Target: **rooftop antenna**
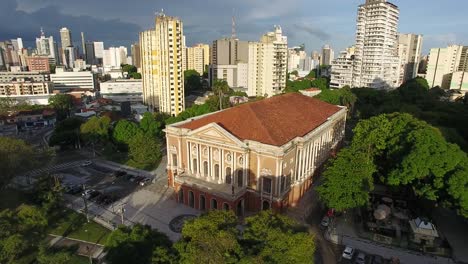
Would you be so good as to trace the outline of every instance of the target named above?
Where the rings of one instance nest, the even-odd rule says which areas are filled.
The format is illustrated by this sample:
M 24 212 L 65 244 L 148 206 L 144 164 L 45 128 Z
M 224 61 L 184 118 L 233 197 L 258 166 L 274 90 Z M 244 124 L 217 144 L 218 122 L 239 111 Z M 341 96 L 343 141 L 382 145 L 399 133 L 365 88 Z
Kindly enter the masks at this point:
M 42 26 L 40 30 L 41 32 L 41 36 L 44 37 L 45 35 L 43 28 Z
M 232 39 L 236 39 L 237 38 L 236 29 L 236 22 L 234 13 L 234 9 L 233 8 L 232 24 L 232 33 L 231 37 Z

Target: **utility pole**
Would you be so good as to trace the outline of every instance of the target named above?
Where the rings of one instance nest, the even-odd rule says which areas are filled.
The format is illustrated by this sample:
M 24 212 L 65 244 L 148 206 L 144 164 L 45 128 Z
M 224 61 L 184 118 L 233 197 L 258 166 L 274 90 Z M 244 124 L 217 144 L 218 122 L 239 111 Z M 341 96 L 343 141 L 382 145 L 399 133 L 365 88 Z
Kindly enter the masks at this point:
M 85 213 L 88 224 L 90 222 L 89 218 L 88 209 L 87 200 L 85 195 L 86 189 L 86 187 L 84 183 L 83 186 L 83 191 L 82 196 L 84 203 L 85 209 Z
M 123 226 L 124 224 L 124 215 L 125 211 L 126 211 L 124 207 L 126 204 L 127 203 L 122 203 L 124 204 L 121 204 L 120 212 L 121 216 L 121 222 Z

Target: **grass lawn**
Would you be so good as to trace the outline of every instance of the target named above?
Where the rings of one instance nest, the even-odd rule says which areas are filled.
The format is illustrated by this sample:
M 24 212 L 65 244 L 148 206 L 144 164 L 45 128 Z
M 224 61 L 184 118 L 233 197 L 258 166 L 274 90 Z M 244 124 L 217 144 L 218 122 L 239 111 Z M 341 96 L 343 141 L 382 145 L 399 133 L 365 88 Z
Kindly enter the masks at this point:
M 104 244 L 107 238 L 111 231 L 92 221 L 88 223 L 86 222 L 86 218 L 84 215 L 80 214 L 66 208 L 61 214 L 56 217 L 57 220 L 49 228 L 48 233 L 52 234 L 86 241 L 94 243 Z

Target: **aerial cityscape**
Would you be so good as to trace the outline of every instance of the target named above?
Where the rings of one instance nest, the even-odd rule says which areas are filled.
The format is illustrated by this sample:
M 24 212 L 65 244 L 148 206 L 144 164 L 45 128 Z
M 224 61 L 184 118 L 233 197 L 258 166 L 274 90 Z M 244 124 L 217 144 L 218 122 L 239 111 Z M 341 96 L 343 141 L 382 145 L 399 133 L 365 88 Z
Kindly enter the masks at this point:
M 466 14 L 468 2 L 449 0 L 442 6 L 434 1 L 370 0 L 337 1 L 214 1 L 101 1 L 5 0 L 0 16 L 0 263 L 40 264 L 97 263 L 122 264 L 227 263 L 318 263 L 397 264 L 468 263 L 468 37 Z

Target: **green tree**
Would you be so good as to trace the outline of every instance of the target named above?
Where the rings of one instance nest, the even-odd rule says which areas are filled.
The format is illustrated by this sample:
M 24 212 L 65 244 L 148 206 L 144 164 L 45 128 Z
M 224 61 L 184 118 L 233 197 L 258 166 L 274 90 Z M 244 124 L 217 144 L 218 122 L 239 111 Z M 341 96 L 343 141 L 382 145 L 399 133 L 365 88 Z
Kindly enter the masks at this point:
M 180 256 L 180 263 L 205 263 L 209 264 L 226 263 L 237 263 L 242 255 L 242 249 L 237 239 L 239 234 L 236 228 L 237 223 L 237 219 L 232 211 L 218 211 L 214 210 L 207 213 L 192 221 L 186 222 L 182 231 L 182 239 L 174 245 Z
M 135 79 L 142 79 L 142 77 L 141 73 L 135 72 L 134 73 L 130 73 L 129 76 L 130 78 Z
M 34 192 L 33 191 L 34 200 L 37 204 L 41 204 L 43 210 L 49 214 L 59 209 L 63 200 L 63 189 L 61 184 L 58 178 L 54 176 L 54 177 L 46 175 L 48 176 L 43 176 L 38 179 L 35 185 Z
M 245 258 L 251 260 L 247 262 L 262 263 L 313 263 L 315 249 L 314 236 L 305 231 L 305 229 L 288 217 L 268 211 L 262 211 L 254 216 L 246 218 L 246 222 L 247 226 L 244 232 L 244 244 L 249 257 Z
M 2 263 L 16 263 L 17 258 L 27 249 L 27 244 L 24 242 L 26 242 L 24 238 L 21 234 L 15 234 L 3 239 L 0 243 L 0 258 L 2 259 Z
M 37 260 L 39 264 L 66 264 L 70 263 L 72 256 L 70 252 L 68 250 L 64 249 L 48 249 L 48 245 L 46 245 L 42 244 L 39 248 L 38 257 L 37 255 Z
M 332 160 L 323 173 L 323 177 L 324 181 L 322 185 L 316 188 L 321 200 L 330 208 L 333 208 L 338 211 L 344 211 L 348 209 L 363 206 L 367 204 L 369 199 L 369 193 L 373 188 L 373 175 L 376 171 L 376 167 L 370 157 L 364 153 L 360 152 L 356 153 L 353 149 L 347 148 L 340 151 L 336 159 Z
M 143 116 L 142 120 L 140 122 L 140 129 L 146 134 L 151 137 L 155 137 L 159 139 L 162 139 L 164 135 L 163 130 L 165 124 L 163 119 L 157 119 L 152 113 L 148 112 L 146 112 Z
M 200 74 L 197 71 L 193 70 L 187 70 L 185 71 L 184 72 L 184 77 L 185 89 L 189 91 L 201 90 L 202 87 L 201 78 Z
M 135 66 L 127 64 L 123 64 L 122 63 L 121 68 L 123 72 L 127 72 L 128 74 L 135 73 L 137 72 L 137 68 Z
M 50 138 L 49 145 L 52 146 L 63 146 L 61 147 L 70 146 L 78 146 L 80 142 L 80 128 L 83 123 L 82 119 L 74 117 L 68 118 L 64 120 L 57 123 L 54 129 L 54 132 Z
M 230 88 L 228 84 L 225 80 L 221 80 L 217 79 L 219 80 L 215 80 L 212 86 L 212 90 L 219 100 L 218 107 L 219 111 L 223 109 L 223 105 L 222 100 L 224 97 L 224 95 L 228 94 L 230 92 Z
M 57 112 L 57 119 L 59 120 L 63 120 L 70 116 L 70 110 L 72 109 L 73 105 L 73 98 L 71 95 L 65 94 L 57 94 L 55 95 L 50 97 L 49 99 L 49 103 Z
M 314 69 L 313 70 L 312 69 L 306 77 L 307 78 L 311 79 L 315 79 L 317 76 L 317 71 L 318 70 Z
M 121 120 L 117 122 L 117 124 L 113 130 L 112 135 L 115 142 L 122 144 L 126 144 L 128 145 L 132 139 L 134 137 L 141 132 L 137 124 L 133 122 L 126 120 Z
M 145 226 L 137 224 L 132 227 L 121 226 L 110 234 L 105 244 L 105 250 L 107 251 L 106 260 L 113 264 L 118 264 L 137 263 L 141 264 L 154 263 L 172 263 L 170 262 L 159 261 L 153 262 L 154 255 L 154 251 L 162 252 L 160 250 L 166 250 L 172 254 L 171 248 L 171 243 L 167 236 L 157 231 L 152 230 L 150 226 Z
M 17 208 L 17 216 L 22 230 L 27 231 L 37 232 L 41 232 L 48 225 L 48 221 L 45 213 L 40 209 L 34 206 L 24 204 Z
M 80 126 L 80 131 L 86 141 L 89 141 L 95 143 L 100 142 L 104 143 L 109 140 L 109 135 L 111 120 L 108 116 L 101 117 L 93 117 Z
M 129 158 L 130 156 L 129 165 L 137 168 L 150 170 L 156 167 L 161 159 L 162 155 L 159 143 L 156 138 L 152 137 L 139 133 L 132 138 L 129 143 Z
M 0 137 L 0 169 L 1 173 L 0 178 L 0 188 L 5 187 L 15 175 L 25 172 L 33 168 L 36 164 L 36 159 L 37 155 L 31 146 L 27 144 L 22 140 L 5 137 Z

